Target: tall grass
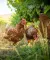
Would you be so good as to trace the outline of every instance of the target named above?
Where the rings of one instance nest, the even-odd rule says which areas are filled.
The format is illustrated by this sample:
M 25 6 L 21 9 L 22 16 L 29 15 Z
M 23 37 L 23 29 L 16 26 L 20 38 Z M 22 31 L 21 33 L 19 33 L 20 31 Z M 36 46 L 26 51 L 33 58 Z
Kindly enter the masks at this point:
M 41 38 L 37 39 L 39 40 L 33 42 L 32 46 L 27 45 L 29 44 L 25 44 L 21 41 L 17 46 L 16 45 L 13 52 L 13 50 L 9 51 L 8 49 L 7 54 L 5 51 L 2 57 L 0 54 L 0 60 L 49 60 L 49 54 L 48 47 L 48 43 L 47 39 Z M 6 54 L 8 55 L 5 55 Z
M 18 46 L 18 51 L 19 53 L 22 58 L 22 60 L 49 60 L 49 53 L 48 48 L 47 39 L 42 39 L 40 40 L 39 40 L 35 42 L 34 43 L 32 47 L 31 47 L 27 45 L 23 47 L 21 47 L 19 48 Z

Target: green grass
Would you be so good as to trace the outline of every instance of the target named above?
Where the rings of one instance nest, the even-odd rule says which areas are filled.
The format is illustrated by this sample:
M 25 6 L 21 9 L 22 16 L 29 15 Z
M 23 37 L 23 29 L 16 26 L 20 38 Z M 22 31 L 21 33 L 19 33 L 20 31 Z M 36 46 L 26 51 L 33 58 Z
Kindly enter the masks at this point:
M 34 42 L 32 46 L 33 47 L 27 46 L 29 45 L 24 45 L 22 41 L 19 45 L 15 46 L 15 49 L 13 50 L 9 50 L 3 51 L 5 50 L 2 51 L 1 49 L 0 60 L 49 60 L 49 53 L 50 49 L 48 52 L 48 46 L 47 39 L 43 39 L 42 37 L 42 39 L 40 38 L 39 40 Z M 20 44 L 21 44 L 21 45 L 20 46 Z

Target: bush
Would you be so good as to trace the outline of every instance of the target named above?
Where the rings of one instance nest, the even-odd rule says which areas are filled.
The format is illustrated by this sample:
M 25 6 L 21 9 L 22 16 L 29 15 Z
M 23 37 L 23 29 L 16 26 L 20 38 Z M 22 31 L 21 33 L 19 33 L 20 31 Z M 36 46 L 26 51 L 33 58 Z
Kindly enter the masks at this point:
M 25 18 L 26 20 L 31 22 L 31 20 L 32 22 L 34 18 L 38 18 L 40 13 L 41 13 L 41 12 L 46 14 L 46 12 L 50 10 L 50 1 L 48 0 L 7 0 L 7 3 L 10 8 L 12 8 L 13 7 L 15 11 L 15 12 L 19 14 L 20 18 Z
M 20 18 L 18 14 L 13 14 L 11 17 L 11 25 L 15 26 L 18 22 L 19 24 Z

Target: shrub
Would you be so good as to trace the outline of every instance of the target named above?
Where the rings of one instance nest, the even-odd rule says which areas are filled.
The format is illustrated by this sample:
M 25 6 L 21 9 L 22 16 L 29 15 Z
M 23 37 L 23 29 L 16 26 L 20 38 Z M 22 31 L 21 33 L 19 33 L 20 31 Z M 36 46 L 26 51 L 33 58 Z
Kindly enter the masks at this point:
M 18 14 L 13 14 L 11 17 L 11 25 L 15 26 L 18 22 L 19 24 L 20 18 Z

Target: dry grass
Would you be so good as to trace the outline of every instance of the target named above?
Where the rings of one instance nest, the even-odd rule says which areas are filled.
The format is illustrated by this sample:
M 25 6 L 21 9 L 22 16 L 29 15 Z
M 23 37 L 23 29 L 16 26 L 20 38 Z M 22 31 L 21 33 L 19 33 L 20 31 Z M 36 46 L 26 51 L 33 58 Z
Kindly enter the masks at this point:
M 13 47 L 12 43 L 5 39 L 4 40 L 5 32 L 5 26 L 0 26 L 0 49 L 8 49 Z

